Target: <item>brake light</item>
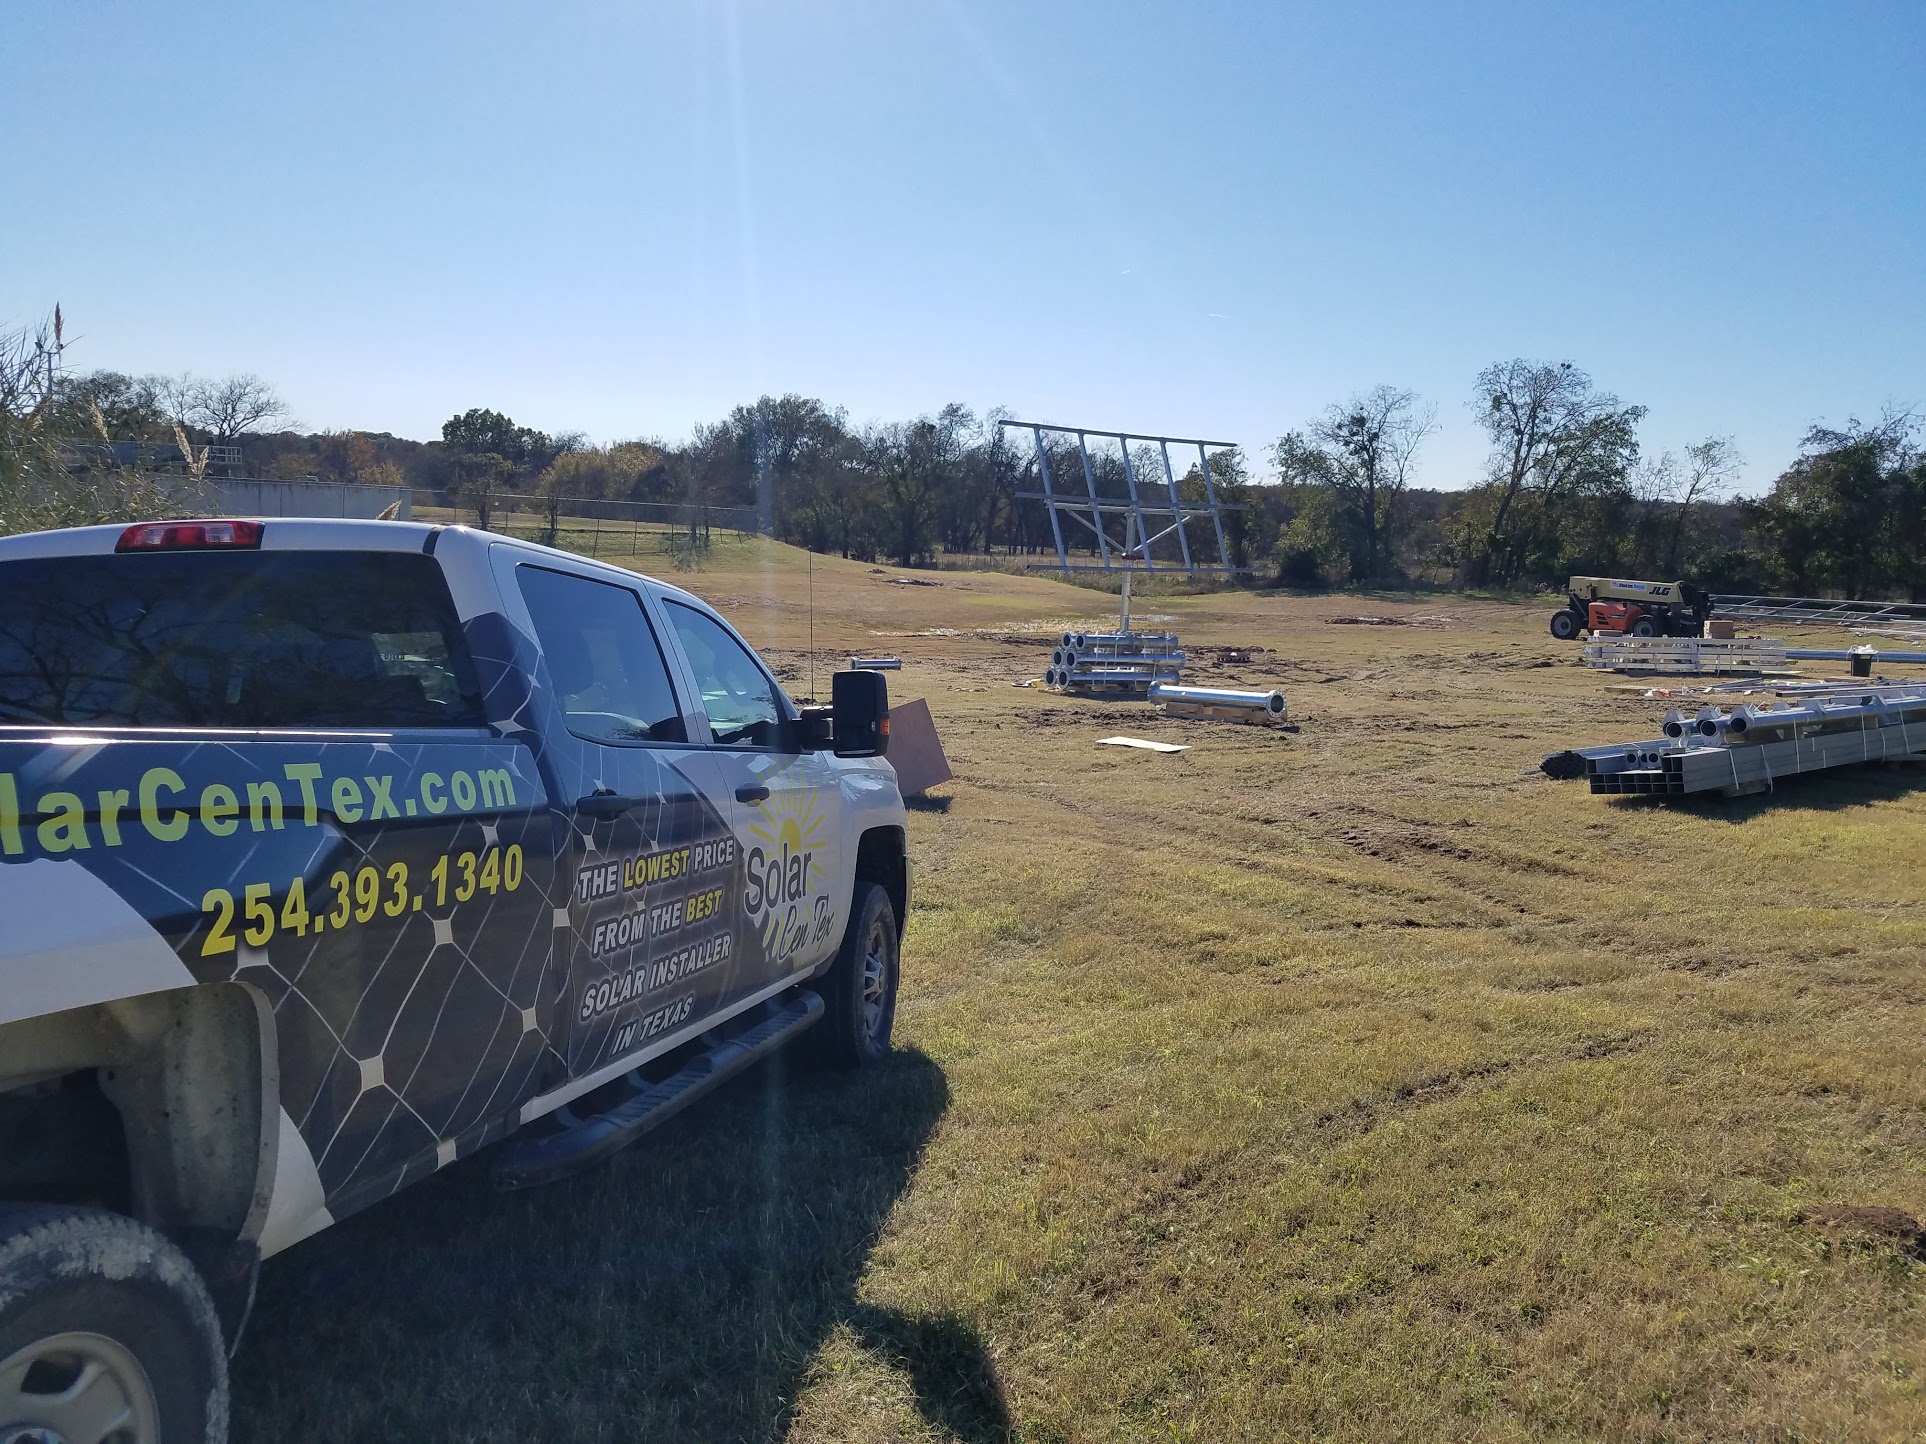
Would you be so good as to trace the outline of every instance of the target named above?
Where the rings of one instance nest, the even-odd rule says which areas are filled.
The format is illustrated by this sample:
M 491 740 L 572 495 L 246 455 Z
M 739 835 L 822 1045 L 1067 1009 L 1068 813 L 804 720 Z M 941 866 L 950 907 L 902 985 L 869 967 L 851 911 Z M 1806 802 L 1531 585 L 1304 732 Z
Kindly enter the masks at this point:
M 256 548 L 260 545 L 264 527 L 260 521 L 222 519 L 145 523 L 133 525 L 124 530 L 116 546 L 116 552 L 168 549 Z

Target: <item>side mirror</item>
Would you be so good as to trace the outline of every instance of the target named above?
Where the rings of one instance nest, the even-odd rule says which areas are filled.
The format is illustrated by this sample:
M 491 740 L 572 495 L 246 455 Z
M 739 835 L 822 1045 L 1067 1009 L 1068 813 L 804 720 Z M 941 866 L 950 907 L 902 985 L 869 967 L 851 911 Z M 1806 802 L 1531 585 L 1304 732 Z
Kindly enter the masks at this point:
M 840 671 L 832 676 L 833 750 L 839 757 L 883 756 L 887 751 L 889 736 L 889 709 L 886 679 L 882 673 L 871 671 Z
M 831 747 L 834 737 L 833 707 L 824 705 L 811 705 L 800 708 L 800 719 L 795 728 L 796 751 L 819 751 Z

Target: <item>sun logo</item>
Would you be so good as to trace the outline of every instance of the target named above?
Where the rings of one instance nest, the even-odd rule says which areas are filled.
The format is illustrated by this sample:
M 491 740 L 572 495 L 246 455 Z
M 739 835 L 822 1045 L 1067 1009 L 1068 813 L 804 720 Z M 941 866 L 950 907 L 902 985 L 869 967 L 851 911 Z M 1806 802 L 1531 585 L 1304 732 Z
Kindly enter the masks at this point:
M 787 955 L 791 949 L 785 944 L 798 919 L 807 919 L 811 912 L 810 900 L 818 893 L 826 893 L 831 883 L 831 870 L 823 856 L 828 821 L 821 809 L 817 790 L 806 785 L 775 788 L 748 831 L 753 840 L 745 860 L 745 909 L 771 958 Z

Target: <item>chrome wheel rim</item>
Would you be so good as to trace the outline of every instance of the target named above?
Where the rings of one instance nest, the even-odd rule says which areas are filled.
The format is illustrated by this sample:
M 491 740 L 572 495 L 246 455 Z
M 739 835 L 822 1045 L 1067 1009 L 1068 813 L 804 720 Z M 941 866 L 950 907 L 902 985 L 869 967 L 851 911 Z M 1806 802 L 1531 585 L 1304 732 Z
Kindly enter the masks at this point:
M 128 1348 L 113 1339 L 95 1333 L 69 1332 L 35 1341 L 0 1362 L 0 1444 L 159 1444 L 159 1405 L 146 1371 Z
M 862 1016 L 865 1036 L 874 1042 L 881 1036 L 888 1007 L 889 938 L 887 930 L 880 919 L 872 927 L 865 946 L 862 986 Z

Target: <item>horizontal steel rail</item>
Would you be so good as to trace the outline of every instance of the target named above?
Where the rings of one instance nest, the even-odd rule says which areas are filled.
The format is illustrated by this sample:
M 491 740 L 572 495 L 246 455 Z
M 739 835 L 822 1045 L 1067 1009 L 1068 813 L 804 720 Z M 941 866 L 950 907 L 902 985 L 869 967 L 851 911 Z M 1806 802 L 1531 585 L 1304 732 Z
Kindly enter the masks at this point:
M 1073 427 L 1011 419 L 998 421 L 999 425 L 1028 430 L 1070 435 L 1092 436 L 1123 441 L 1140 441 L 1158 444 L 1197 445 L 1220 450 L 1236 448 L 1239 444 L 1235 442 L 1101 430 L 1087 427 Z
M 1632 671 L 1638 670 L 1701 673 L 1758 669 L 1791 661 L 1847 661 L 1869 666 L 1880 664 L 1926 664 L 1926 651 L 1885 650 L 1866 645 L 1849 648 L 1794 648 L 1777 639 L 1646 638 L 1613 636 L 1588 640 L 1582 653 L 1586 665 L 1599 670 Z
M 1773 620 L 1848 625 L 1880 620 L 1926 620 L 1926 603 L 1907 603 L 1884 601 L 1716 594 L 1711 597 L 1712 617 L 1724 620 Z

